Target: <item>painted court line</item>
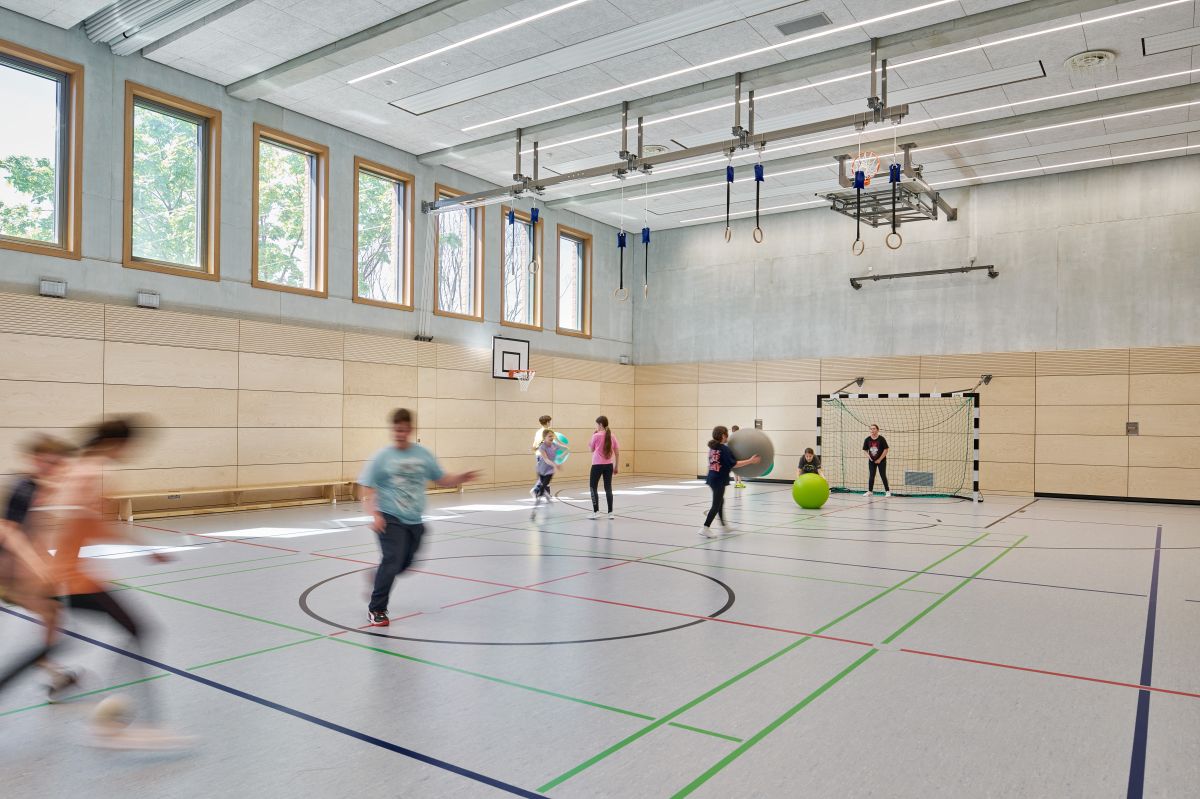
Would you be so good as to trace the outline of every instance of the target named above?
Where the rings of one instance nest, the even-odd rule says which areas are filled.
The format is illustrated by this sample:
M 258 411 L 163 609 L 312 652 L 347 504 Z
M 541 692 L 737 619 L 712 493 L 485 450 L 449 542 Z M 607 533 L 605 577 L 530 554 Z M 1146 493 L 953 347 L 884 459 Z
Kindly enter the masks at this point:
M 516 796 L 540 799 L 541 795 L 489 776 L 356 730 L 230 686 L 78 633 L 63 629 L 64 634 L 93 645 L 138 661 L 164 671 L 273 710 L 280 712 L 309 723 L 458 775 Z M 8 613 L 33 622 L 33 619 L 7 609 L 2 609 Z
M 1128 799 L 1142 799 L 1144 791 L 1145 773 L 1151 694 L 1146 691 L 1140 691 L 1138 697 L 1127 795 Z M 1158 525 L 1156 530 L 1155 547 L 1152 570 L 1140 680 L 1142 684 L 1151 684 L 1152 674 L 1160 561 L 1162 537 L 1162 526 Z

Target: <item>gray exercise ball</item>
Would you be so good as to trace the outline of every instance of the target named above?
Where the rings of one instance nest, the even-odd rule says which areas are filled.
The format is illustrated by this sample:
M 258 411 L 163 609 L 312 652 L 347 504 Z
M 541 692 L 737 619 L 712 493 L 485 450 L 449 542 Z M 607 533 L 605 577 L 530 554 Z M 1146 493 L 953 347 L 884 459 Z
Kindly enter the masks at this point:
M 735 471 L 740 478 L 754 478 L 762 476 L 770 471 L 774 464 L 774 447 L 771 441 L 765 433 L 758 429 L 742 429 L 732 434 L 729 439 L 728 444 L 738 461 L 746 460 L 755 455 L 760 456 L 760 462 L 739 467 Z

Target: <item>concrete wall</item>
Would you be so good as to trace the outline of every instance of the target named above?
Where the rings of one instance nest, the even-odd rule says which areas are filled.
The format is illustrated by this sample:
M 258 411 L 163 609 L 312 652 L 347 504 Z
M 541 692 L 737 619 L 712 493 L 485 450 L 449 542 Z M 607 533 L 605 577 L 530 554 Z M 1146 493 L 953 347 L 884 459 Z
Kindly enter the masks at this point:
M 80 30 L 66 31 L 0 8 L 0 38 L 85 65 L 82 262 L 0 250 L 0 288 L 19 293 L 35 292 L 39 276 L 66 278 L 72 298 L 131 304 L 137 289 L 160 291 L 163 308 L 213 312 L 238 317 L 405 335 L 415 334 L 418 314 L 351 303 L 353 158 L 358 155 L 416 175 L 416 200 L 432 199 L 434 182 L 469 191 L 490 188 L 488 183 L 444 167 L 430 168 L 419 165 L 414 155 L 264 102 L 247 103 L 228 97 L 223 87 L 136 56 L 116 57 L 105 47 L 90 43 Z M 223 127 L 221 207 L 221 281 L 211 282 L 126 269 L 121 264 L 122 238 L 124 81 L 130 80 L 221 110 Z M 322 299 L 250 287 L 251 136 L 255 121 L 330 147 L 329 244 L 329 297 Z M 569 212 L 545 211 L 547 257 L 544 270 L 543 323 L 551 332 L 512 331 L 507 334 L 532 340 L 533 351 L 613 360 L 631 351 L 632 308 L 610 301 L 618 282 L 613 229 Z M 555 335 L 555 225 L 561 222 L 594 235 L 593 340 Z M 435 339 L 476 347 L 490 347 L 491 336 L 507 329 L 500 327 L 500 209 L 494 206 L 485 209 L 484 324 L 436 316 L 431 325 Z M 430 273 L 428 217 L 417 214 L 415 263 L 418 288 L 422 269 Z M 428 280 L 417 304 L 428 307 L 432 300 L 432 283 Z
M 916 223 L 903 227 L 904 245 L 894 253 L 883 246 L 884 230 L 865 229 L 866 254 L 853 257 L 854 222 L 822 208 L 763 217 L 764 243 L 751 241 L 752 219 L 735 221 L 733 242 L 725 243 L 722 223 L 657 233 L 651 265 L 651 293 L 648 301 L 635 291 L 634 353 L 638 364 L 739 361 L 848 356 L 912 355 L 1188 345 L 1200 340 L 1200 155 L 989 184 L 945 193 L 960 212 L 960 221 Z M 850 276 L 964 266 L 972 255 L 1001 271 L 994 281 L 979 273 L 866 284 L 855 292 L 848 283 Z

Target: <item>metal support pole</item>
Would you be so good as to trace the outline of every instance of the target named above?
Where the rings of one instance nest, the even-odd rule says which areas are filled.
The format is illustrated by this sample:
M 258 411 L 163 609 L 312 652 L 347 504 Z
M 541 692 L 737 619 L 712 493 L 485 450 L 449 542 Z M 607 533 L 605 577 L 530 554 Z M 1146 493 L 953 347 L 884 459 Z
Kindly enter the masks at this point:
M 533 145 L 533 151 L 532 155 L 533 159 L 533 163 L 532 178 L 535 185 L 535 192 L 537 189 L 536 185 L 539 178 L 539 142 L 535 141 Z
M 871 59 L 870 68 L 870 90 L 868 100 L 868 108 L 877 114 L 880 107 L 880 100 L 877 93 L 877 71 L 878 39 L 872 37 L 870 55 Z
M 644 152 L 644 132 L 643 125 L 644 117 L 640 116 L 637 119 L 637 157 L 639 160 L 643 158 Z
M 755 128 L 755 92 L 752 88 L 748 94 L 748 132 L 750 136 L 753 136 Z
M 884 58 L 881 62 L 881 91 L 880 110 L 887 107 L 888 99 L 888 70 L 887 72 L 888 59 Z
M 732 134 L 736 137 L 741 137 L 743 130 L 741 123 L 741 104 L 742 82 L 742 72 L 735 73 L 734 90 L 734 121 L 732 129 Z
M 521 171 L 522 165 L 522 129 L 518 128 L 516 131 L 515 152 L 515 163 L 513 177 L 514 181 L 519 182 L 523 180 L 523 176 Z
M 619 156 L 622 159 L 627 159 L 629 155 L 628 146 L 628 133 L 627 129 L 629 102 L 623 101 L 621 111 L 621 146 Z

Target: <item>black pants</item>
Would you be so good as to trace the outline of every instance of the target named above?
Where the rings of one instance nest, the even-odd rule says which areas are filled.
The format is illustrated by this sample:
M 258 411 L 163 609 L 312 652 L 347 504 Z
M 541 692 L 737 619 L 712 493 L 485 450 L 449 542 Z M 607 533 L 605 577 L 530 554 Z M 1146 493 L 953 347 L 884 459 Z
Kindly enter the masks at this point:
M 589 484 L 594 512 L 599 512 L 598 484 L 603 477 L 608 510 L 611 515 L 613 511 L 612 481 L 614 472 L 614 464 L 593 464 L 590 471 Z
M 727 484 L 722 482 L 718 484 L 710 484 L 709 486 L 712 492 L 712 504 L 706 518 L 705 527 L 711 527 L 714 520 L 719 517 L 722 525 L 725 526 L 725 519 L 723 511 L 724 504 L 724 500 Z
M 391 589 L 396 578 L 410 567 L 417 551 L 424 531 L 424 524 L 406 524 L 391 516 L 384 514 L 386 524 L 384 532 L 378 534 L 382 558 L 376 572 L 369 608 L 373 612 L 386 612 Z
M 538 475 L 538 482 L 534 487 L 535 497 L 541 497 L 550 494 L 549 485 L 553 477 L 553 472 L 545 475 Z
M 868 459 L 869 467 L 868 491 L 873 491 L 875 482 L 876 472 L 881 479 L 885 491 L 890 492 L 889 482 L 886 473 L 886 459 L 879 463 L 870 458 Z

